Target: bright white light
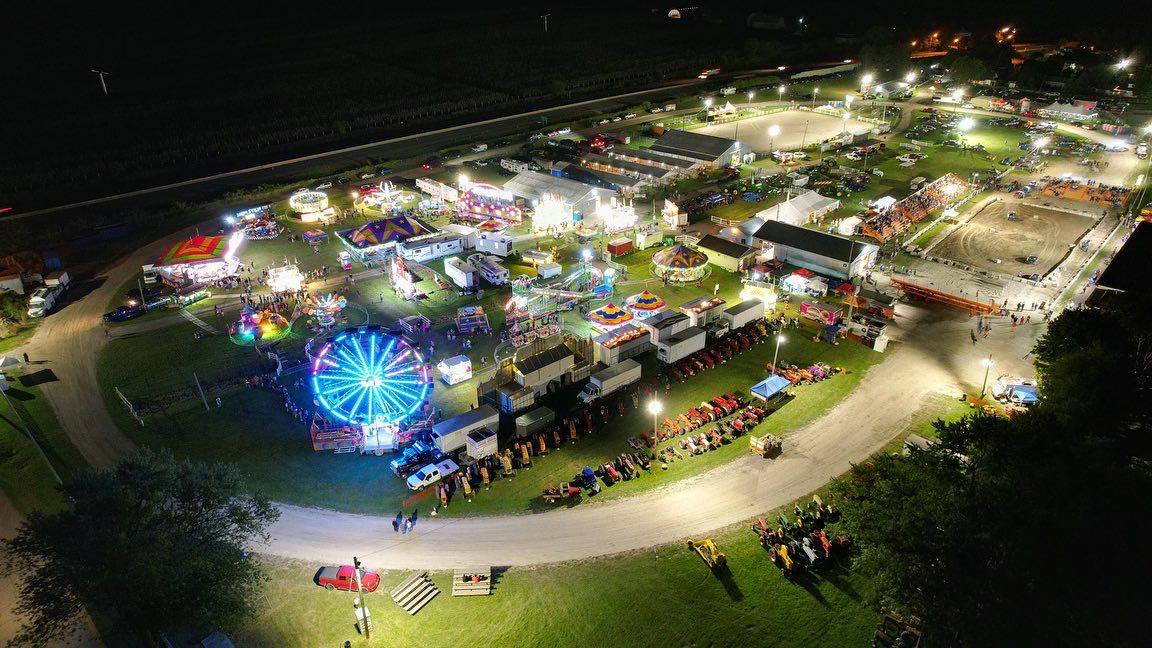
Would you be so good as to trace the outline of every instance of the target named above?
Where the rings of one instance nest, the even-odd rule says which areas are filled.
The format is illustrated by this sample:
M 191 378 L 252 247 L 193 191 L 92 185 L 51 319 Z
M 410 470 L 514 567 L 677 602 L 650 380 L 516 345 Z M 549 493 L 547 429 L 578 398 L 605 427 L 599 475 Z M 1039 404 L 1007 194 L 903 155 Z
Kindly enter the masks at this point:
M 754 96 L 754 92 L 752 91 L 750 91 L 747 93 L 748 101 L 751 102 Z
M 861 79 L 862 84 L 866 86 L 870 84 L 873 80 L 873 75 L 869 73 L 863 75 Z
M 663 411 L 663 406 L 661 402 L 653 400 L 649 402 L 647 406 L 648 412 L 654 415 L 657 415 Z
M 778 345 L 782 344 L 786 341 L 786 337 L 782 334 L 778 334 L 776 337 L 776 341 Z
M 911 71 L 906 74 L 904 78 L 905 82 L 910 83 L 915 80 L 917 75 L 915 71 Z
M 704 106 L 707 108 L 712 106 L 713 101 L 711 97 L 708 97 L 704 99 Z
M 845 100 L 846 106 L 850 108 L 851 105 L 855 99 L 855 95 L 849 94 L 845 96 Z
M 768 133 L 771 138 L 775 138 L 780 133 L 781 129 L 779 125 L 773 124 L 768 129 Z
M 532 231 L 542 231 L 557 228 L 563 229 L 572 224 L 572 206 L 564 201 L 561 197 L 555 194 L 550 193 L 545 195 L 538 201 L 532 217 Z
M 781 84 L 778 88 L 778 92 L 781 96 L 786 90 L 786 86 Z
M 1133 60 L 1129 57 L 1118 61 L 1116 65 L 1118 69 L 1125 69 L 1129 67 Z
M 957 128 L 962 132 L 967 132 L 971 130 L 975 125 L 974 119 L 970 118 L 963 118 L 958 124 Z
M 1045 147 L 1049 144 L 1049 138 L 1043 137 L 1034 140 L 1034 149 L 1041 149 Z
M 589 249 L 582 249 L 581 255 L 584 262 L 590 262 L 593 257 L 593 252 Z
M 956 89 L 952 91 L 951 96 L 954 101 L 959 102 L 963 98 L 964 94 L 963 89 Z
M 981 359 L 981 365 L 985 367 L 991 367 L 994 363 L 992 359 L 990 358 L 985 358 Z

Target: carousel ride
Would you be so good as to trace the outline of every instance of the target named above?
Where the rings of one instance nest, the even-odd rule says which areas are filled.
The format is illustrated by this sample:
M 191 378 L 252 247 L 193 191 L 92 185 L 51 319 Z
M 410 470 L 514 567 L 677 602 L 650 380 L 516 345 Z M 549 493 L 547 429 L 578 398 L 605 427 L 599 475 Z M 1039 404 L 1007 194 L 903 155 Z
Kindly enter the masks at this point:
M 682 244 L 678 244 L 656 253 L 653 257 L 653 274 L 658 278 L 671 282 L 682 283 L 698 281 L 709 275 L 708 257 L 703 253 Z

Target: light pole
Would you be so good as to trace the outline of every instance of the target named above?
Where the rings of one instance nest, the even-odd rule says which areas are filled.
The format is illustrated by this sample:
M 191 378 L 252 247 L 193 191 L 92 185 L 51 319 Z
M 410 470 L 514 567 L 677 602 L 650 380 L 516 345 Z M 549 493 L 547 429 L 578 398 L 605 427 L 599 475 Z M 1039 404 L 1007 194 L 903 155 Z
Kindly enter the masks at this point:
M 661 402 L 657 400 L 653 400 L 648 403 L 647 409 L 653 415 L 653 440 L 655 443 L 658 439 L 658 416 L 663 410 L 663 406 Z
M 543 31 L 545 34 L 548 33 L 548 19 L 551 14 L 545 14 L 541 16 L 543 23 Z
M 754 91 L 749 91 L 747 94 L 748 103 L 749 105 L 752 103 L 754 96 Z
M 779 125 L 774 124 L 768 127 L 768 133 L 770 137 L 770 152 L 774 151 L 774 138 L 779 134 L 781 129 Z
M 777 334 L 776 338 L 776 342 L 774 354 L 772 363 L 773 373 L 774 374 L 778 373 L 778 369 L 777 365 L 779 350 L 781 345 L 785 340 L 785 336 L 782 334 Z
M 97 74 L 99 77 L 103 92 L 106 95 L 108 95 L 108 89 L 106 85 L 105 76 L 109 74 L 105 71 L 93 69 L 92 68 L 91 72 Z
M 783 100 L 783 94 L 785 93 L 786 87 L 785 85 L 781 84 L 778 88 L 778 100 L 781 101 Z
M 819 87 L 815 86 L 813 89 L 811 105 L 810 108 L 814 109 L 816 98 L 817 95 L 819 91 Z
M 985 372 L 980 397 L 981 402 L 984 399 L 986 392 L 987 385 L 990 369 L 994 364 L 991 353 L 987 358 L 981 360 L 981 364 L 985 367 Z
M 704 122 L 707 123 L 708 121 L 708 111 L 712 105 L 713 101 L 711 97 L 706 97 L 703 102 L 704 108 Z
M 868 73 L 861 76 L 861 92 L 865 92 L 870 86 L 874 78 L 872 74 Z

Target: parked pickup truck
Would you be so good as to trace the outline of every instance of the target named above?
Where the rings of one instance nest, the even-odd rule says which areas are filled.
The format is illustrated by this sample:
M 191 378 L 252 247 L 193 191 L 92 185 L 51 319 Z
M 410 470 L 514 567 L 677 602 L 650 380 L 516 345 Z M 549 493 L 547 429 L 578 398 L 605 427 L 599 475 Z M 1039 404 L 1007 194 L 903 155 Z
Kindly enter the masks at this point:
M 315 576 L 315 583 L 325 589 L 332 590 L 356 591 L 355 567 L 349 565 L 331 566 L 322 567 Z M 380 580 L 379 574 L 366 571 L 361 576 L 361 586 L 365 592 L 374 592 L 378 587 Z
M 586 405 L 594 400 L 608 395 L 623 387 L 639 380 L 641 376 L 641 367 L 635 360 L 627 359 L 613 366 L 593 374 L 584 388 L 577 396 Z
M 435 483 L 445 477 L 456 472 L 459 468 L 455 462 L 449 459 L 445 459 L 434 464 L 429 464 L 409 476 L 406 481 L 408 486 L 411 490 L 420 490 L 430 485 Z

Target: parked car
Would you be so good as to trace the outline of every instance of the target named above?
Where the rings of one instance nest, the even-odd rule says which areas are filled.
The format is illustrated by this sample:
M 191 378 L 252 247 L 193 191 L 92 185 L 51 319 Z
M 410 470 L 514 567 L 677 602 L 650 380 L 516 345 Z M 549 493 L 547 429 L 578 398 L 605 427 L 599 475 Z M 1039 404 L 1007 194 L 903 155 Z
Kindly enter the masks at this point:
M 632 119 L 638 116 L 636 115 L 638 114 L 634 113 L 631 112 L 624 115 L 625 120 L 626 119 Z
M 408 486 L 412 490 L 420 490 L 428 486 L 457 471 L 458 467 L 456 463 L 450 459 L 446 459 L 433 464 L 428 464 L 408 477 L 406 481 Z
M 484 143 L 479 143 L 472 146 L 471 149 L 473 152 L 477 153 L 486 151 L 488 148 L 488 144 Z
M 368 171 L 361 174 L 360 174 L 359 178 L 363 180 L 364 179 L 368 179 L 372 178 L 376 176 L 376 173 L 372 171 Z
M 329 590 L 357 591 L 354 566 L 349 565 L 329 566 L 321 567 L 314 579 L 315 584 Z M 366 592 L 374 592 L 378 587 L 380 580 L 380 576 L 373 572 L 365 571 L 360 578 L 362 588 Z
M 423 169 L 428 170 L 439 168 L 443 166 L 443 163 L 441 159 L 437 157 L 431 157 L 423 161 L 422 165 L 421 165 Z
M 316 190 L 322 190 L 331 188 L 333 186 L 333 182 L 327 181 L 323 182 L 316 186 Z
M 443 154 L 443 160 L 452 160 L 459 159 L 463 155 L 461 151 L 457 150 L 449 150 Z
M 393 173 L 393 169 L 391 167 L 383 166 L 376 170 L 379 175 L 385 175 Z
M 137 305 L 131 306 L 125 305 L 103 315 L 103 320 L 110 323 L 115 322 L 121 322 L 133 319 L 146 313 L 146 308 L 142 305 Z

